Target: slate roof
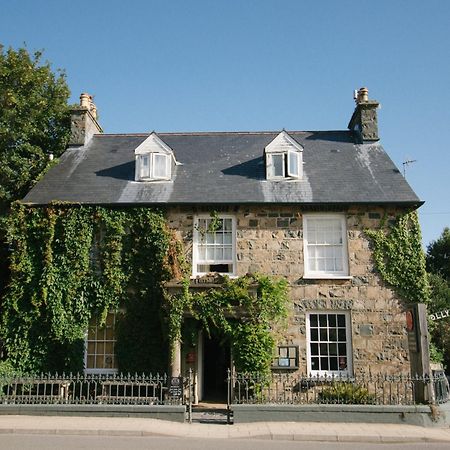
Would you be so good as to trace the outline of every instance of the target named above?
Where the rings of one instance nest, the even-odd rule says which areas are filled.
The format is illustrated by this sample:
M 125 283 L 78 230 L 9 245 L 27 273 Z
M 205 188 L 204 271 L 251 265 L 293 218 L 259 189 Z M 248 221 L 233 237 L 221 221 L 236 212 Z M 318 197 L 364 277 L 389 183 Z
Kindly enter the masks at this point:
M 276 137 L 280 132 L 157 133 L 159 137 L 174 150 L 177 161 L 183 164 L 175 167 L 171 182 L 134 182 L 135 159 L 134 150 L 150 134 L 95 135 L 86 147 L 69 148 L 62 156 L 60 160 L 28 194 L 22 202 L 34 204 L 46 204 L 52 201 L 60 201 L 93 204 L 254 204 L 262 203 L 343 204 L 366 203 L 420 205 L 420 201 L 379 143 L 356 144 L 352 131 L 328 131 L 308 132 L 288 131 L 289 135 L 303 146 L 304 176 L 302 180 L 269 181 L 265 179 L 264 147 Z

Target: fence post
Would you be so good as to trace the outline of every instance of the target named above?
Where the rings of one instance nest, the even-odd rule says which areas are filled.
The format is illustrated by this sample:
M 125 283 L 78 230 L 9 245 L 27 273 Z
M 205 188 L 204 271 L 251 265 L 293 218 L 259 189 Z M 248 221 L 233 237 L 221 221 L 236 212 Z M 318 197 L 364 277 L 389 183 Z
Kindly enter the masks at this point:
M 231 424 L 231 371 L 229 367 L 227 370 L 227 424 Z
M 192 368 L 189 368 L 188 381 L 188 423 L 192 423 L 192 383 Z

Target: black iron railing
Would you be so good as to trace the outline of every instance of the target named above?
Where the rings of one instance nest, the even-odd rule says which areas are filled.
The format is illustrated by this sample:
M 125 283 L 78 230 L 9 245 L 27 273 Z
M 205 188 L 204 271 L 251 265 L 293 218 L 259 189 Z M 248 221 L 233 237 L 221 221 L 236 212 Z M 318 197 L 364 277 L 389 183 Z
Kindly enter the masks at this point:
M 167 375 L 154 374 L 113 374 L 109 375 L 91 374 L 40 374 L 40 375 L 8 377 L 0 378 L 0 403 L 7 404 L 109 404 L 140 405 L 162 404 L 166 402 L 173 403 L 176 399 L 170 398 L 167 387 L 168 381 Z
M 415 405 L 424 393 L 428 403 L 438 402 L 442 403 L 448 401 L 449 397 L 448 383 L 444 375 L 425 377 L 405 375 L 361 375 L 357 377 L 343 376 L 311 376 L 283 373 L 273 373 L 269 375 L 241 373 L 229 371 L 228 376 L 229 404 L 341 404 L 392 405 Z

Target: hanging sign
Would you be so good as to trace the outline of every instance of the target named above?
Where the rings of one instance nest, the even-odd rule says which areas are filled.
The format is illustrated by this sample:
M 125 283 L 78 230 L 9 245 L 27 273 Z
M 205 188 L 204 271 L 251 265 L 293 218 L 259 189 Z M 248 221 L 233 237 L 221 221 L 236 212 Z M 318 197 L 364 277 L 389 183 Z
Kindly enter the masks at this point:
M 430 319 L 434 321 L 449 317 L 450 317 L 450 310 L 447 309 L 433 314 L 430 314 Z

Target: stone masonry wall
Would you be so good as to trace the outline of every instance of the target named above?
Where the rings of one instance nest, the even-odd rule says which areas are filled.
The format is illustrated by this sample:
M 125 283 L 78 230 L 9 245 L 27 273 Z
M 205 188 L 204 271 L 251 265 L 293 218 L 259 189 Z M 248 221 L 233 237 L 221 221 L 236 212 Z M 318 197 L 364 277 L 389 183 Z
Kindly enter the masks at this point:
M 406 374 L 410 371 L 405 323 L 405 310 L 402 302 L 390 288 L 386 286 L 374 269 L 369 239 L 364 234 L 364 229 L 380 227 L 381 219 L 387 215 L 387 222 L 393 219 L 402 211 L 377 207 L 350 207 L 345 212 L 347 219 L 348 258 L 351 279 L 341 280 L 326 279 L 322 280 L 303 279 L 303 232 L 302 215 L 311 211 L 305 211 L 299 206 L 243 206 L 239 207 L 194 209 L 190 207 L 181 207 L 169 210 L 168 217 L 170 226 L 184 243 L 187 261 L 191 261 L 192 249 L 193 222 L 195 213 L 207 213 L 213 210 L 235 215 L 237 222 L 237 272 L 239 276 L 249 273 L 262 273 L 268 275 L 286 277 L 290 283 L 291 312 L 288 328 L 278 344 L 299 346 L 299 371 L 307 374 L 305 311 L 350 311 L 353 354 L 353 371 L 355 375 L 366 373 Z M 334 211 L 319 211 L 325 213 Z

